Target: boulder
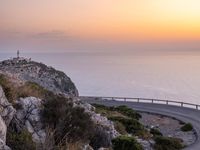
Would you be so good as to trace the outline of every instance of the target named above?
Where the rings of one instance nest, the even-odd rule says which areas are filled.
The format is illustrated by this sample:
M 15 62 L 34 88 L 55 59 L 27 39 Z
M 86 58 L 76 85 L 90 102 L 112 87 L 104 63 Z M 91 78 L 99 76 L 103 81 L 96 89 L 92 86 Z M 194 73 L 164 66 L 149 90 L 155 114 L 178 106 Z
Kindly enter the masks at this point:
M 9 150 L 11 149 L 7 146 L 6 145 L 6 139 L 7 127 L 10 123 L 13 118 L 14 114 L 15 114 L 15 110 L 10 103 L 9 103 L 1 86 L 0 87 L 0 150 Z
M 3 119 L 4 120 L 6 125 L 8 126 L 13 118 L 13 117 L 16 112 L 16 111 L 13 107 L 11 103 L 10 104 L 5 96 L 5 94 L 1 86 L 0 87 L 0 115 Z
M 7 147 L 4 141 L 0 139 L 0 150 L 11 150 L 8 146 Z
M 7 126 L 6 126 L 4 121 L 0 115 L 0 140 L 5 143 L 6 141 L 6 136 Z
M 6 145 L 6 137 L 7 127 L 4 121 L 0 115 L 0 150 L 9 150 L 11 149 L 7 146 Z
M 92 119 L 94 123 L 102 127 L 103 127 L 104 131 L 105 129 L 111 139 L 115 138 L 120 135 L 116 130 L 114 127 L 114 123 L 111 121 L 107 119 L 108 118 L 100 115 L 101 114 L 96 114 L 94 110 L 95 110 L 95 107 L 94 107 L 90 104 L 83 102 L 79 101 L 77 105 L 84 108 L 86 112 L 90 114 L 91 115 L 91 119 Z
M 46 135 L 45 131 L 42 126 L 40 115 L 41 107 L 41 99 L 40 99 L 33 97 L 29 97 L 25 98 L 21 98 L 16 102 L 19 107 L 19 108 L 17 111 L 15 118 L 17 118 L 14 120 L 18 120 L 18 124 L 19 124 L 19 122 L 21 127 L 26 129 L 32 134 L 32 138 L 35 143 L 44 143 L 45 141 Z

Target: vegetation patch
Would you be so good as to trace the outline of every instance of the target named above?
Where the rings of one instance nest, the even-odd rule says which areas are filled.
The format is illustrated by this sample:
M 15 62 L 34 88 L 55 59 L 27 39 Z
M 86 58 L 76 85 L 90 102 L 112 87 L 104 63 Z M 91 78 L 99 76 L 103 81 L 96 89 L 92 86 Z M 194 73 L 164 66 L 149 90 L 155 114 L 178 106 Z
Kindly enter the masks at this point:
M 141 150 L 143 149 L 141 145 L 136 141 L 134 137 L 122 136 L 120 136 L 112 140 L 113 150 Z
M 32 140 L 32 135 L 26 130 L 25 129 L 20 132 L 16 132 L 12 130 L 9 128 L 8 127 L 7 136 L 7 141 L 6 139 L 7 144 L 11 149 L 16 150 L 34 150 L 36 149 L 36 145 Z
M 192 131 L 193 129 L 193 127 L 191 123 L 188 123 L 186 124 L 181 127 L 181 130 L 184 132 Z
M 154 136 L 162 136 L 162 134 L 158 129 L 152 128 L 151 130 L 150 128 L 150 133 Z
M 43 123 L 45 128 L 50 128 L 53 132 L 54 130 L 54 140 L 56 145 L 64 145 L 67 143 L 73 143 L 78 141 L 82 141 L 83 142 L 88 141 L 91 136 L 93 135 L 94 129 L 94 125 L 91 119 L 89 114 L 85 112 L 83 108 L 78 107 L 74 107 L 72 102 L 69 102 L 72 100 L 60 95 L 49 95 L 48 99 L 44 101 L 43 107 L 44 107 L 42 112 L 41 114 Z
M 114 122 L 115 129 L 120 133 L 120 134 L 125 135 L 129 133 L 130 134 L 134 134 L 138 133 L 139 136 L 139 132 L 142 133 L 141 131 L 145 129 L 144 128 L 142 124 L 138 121 L 141 116 L 141 115 L 132 109 L 125 106 L 124 105 L 115 107 L 110 107 L 102 105 L 97 104 L 93 104 L 93 105 L 96 109 L 96 113 L 100 113 L 101 115 L 105 116 L 110 120 Z M 142 135 L 141 133 L 140 135 Z
M 159 136 L 155 138 L 155 142 L 156 142 L 154 146 L 154 149 L 157 150 L 181 150 L 183 148 L 182 141 L 180 139 L 168 137 L 162 137 L 160 136 L 159 138 Z
M 23 98 L 25 97 L 29 97 L 31 96 L 43 99 L 51 93 L 51 92 L 45 89 L 36 83 L 32 82 L 27 82 L 23 85 L 19 86 L 16 86 L 9 78 L 2 74 L 0 74 L 0 84 L 2 87 L 4 91 L 5 95 L 9 102 L 14 104 L 15 101 L 21 97 Z
M 13 83 L 9 81 L 9 80 L 5 75 L 1 74 L 0 74 L 0 84 L 2 87 L 4 91 L 5 95 L 9 102 L 10 102 L 12 103 L 15 99 L 16 101 L 17 95 L 17 90 L 13 85 Z
M 23 98 L 32 96 L 35 97 L 42 99 L 44 99 L 46 95 L 49 91 L 45 89 L 36 83 L 32 82 L 26 82 L 24 85 L 18 88 L 18 97 L 22 97 Z
M 122 123 L 124 126 L 127 132 L 130 133 L 134 134 L 141 130 L 145 129 L 144 128 L 143 126 L 138 120 L 134 119 L 119 117 L 109 117 L 108 119 L 112 121 L 117 122 L 115 121 Z
M 96 112 L 108 117 L 116 116 L 127 117 L 138 120 L 141 118 L 141 115 L 132 109 L 127 107 L 127 106 L 124 105 L 115 107 L 110 107 L 98 104 L 91 104 L 96 108 Z

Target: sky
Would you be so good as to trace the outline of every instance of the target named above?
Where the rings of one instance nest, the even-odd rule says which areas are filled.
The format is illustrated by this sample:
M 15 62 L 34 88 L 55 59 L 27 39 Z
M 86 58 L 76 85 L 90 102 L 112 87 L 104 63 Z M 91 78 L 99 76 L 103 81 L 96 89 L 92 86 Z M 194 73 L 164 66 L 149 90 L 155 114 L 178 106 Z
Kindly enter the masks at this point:
M 113 0 L 0 0 L 0 52 L 12 52 L 18 49 L 25 52 L 112 52 L 139 52 L 143 53 L 162 52 L 178 52 L 191 53 L 200 52 L 200 0 Z

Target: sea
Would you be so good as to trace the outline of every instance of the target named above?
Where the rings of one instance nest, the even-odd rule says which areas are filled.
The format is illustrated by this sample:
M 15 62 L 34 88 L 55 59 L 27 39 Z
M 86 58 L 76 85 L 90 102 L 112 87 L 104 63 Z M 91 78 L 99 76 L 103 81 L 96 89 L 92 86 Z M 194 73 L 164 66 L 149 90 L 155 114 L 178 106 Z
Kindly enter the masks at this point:
M 133 53 L 123 54 L 125 53 L 104 53 L 98 52 L 94 53 L 86 52 L 66 52 L 64 53 L 25 53 L 21 54 L 23 57 L 30 58 L 35 61 L 41 62 L 49 66 L 51 66 L 66 73 L 72 80 L 75 84 L 81 96 L 102 96 L 133 97 L 170 100 L 180 101 L 197 104 L 200 104 L 200 55 L 175 54 L 137 55 Z M 16 53 L 0 53 L 0 60 L 3 60 L 15 57 Z

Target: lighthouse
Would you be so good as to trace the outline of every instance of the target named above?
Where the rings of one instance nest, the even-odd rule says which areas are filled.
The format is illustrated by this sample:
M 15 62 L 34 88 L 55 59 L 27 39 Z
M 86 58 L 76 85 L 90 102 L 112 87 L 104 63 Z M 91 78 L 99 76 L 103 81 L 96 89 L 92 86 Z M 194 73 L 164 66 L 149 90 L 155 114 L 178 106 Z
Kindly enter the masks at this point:
M 19 60 L 20 53 L 18 49 L 17 52 L 17 57 Z

